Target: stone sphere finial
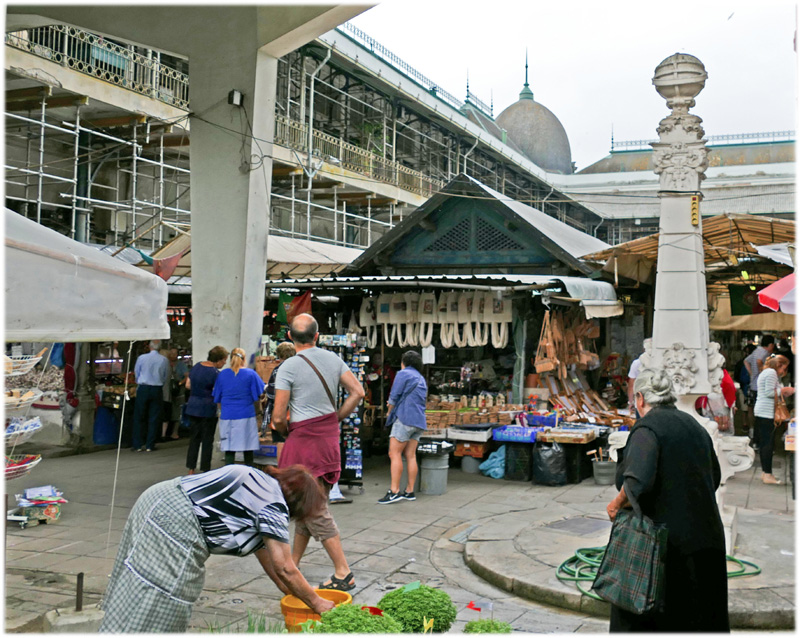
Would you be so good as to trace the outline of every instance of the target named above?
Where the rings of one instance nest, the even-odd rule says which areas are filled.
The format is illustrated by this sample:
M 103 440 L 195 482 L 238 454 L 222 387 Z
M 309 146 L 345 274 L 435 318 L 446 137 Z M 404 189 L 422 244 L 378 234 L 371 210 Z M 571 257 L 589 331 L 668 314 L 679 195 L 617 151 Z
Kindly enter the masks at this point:
M 694 98 L 703 90 L 707 76 L 703 63 L 697 58 L 688 54 L 677 53 L 662 61 L 657 67 L 652 81 L 660 95 L 667 100 L 668 106 L 681 103 L 690 106 L 694 106 Z

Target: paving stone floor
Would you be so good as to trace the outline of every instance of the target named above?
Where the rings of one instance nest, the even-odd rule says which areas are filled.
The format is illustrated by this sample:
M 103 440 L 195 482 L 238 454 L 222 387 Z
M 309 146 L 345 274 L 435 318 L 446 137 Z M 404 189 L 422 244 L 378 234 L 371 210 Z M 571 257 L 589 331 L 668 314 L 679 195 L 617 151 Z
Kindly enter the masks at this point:
M 490 521 L 494 516 L 546 501 L 548 514 L 605 503 L 613 496 L 613 488 L 597 486 L 591 480 L 561 488 L 544 488 L 521 482 L 496 480 L 450 468 L 446 494 L 439 496 L 418 495 L 417 501 L 383 505 L 375 503 L 387 489 L 388 463 L 383 457 L 367 459 L 363 494 L 356 488 L 343 490 L 354 503 L 334 505 L 332 510 L 341 531 L 344 549 L 357 580 L 357 588 L 352 592 L 357 603 L 374 605 L 388 590 L 417 579 L 448 591 L 459 610 L 452 632 L 461 630 L 466 622 L 480 616 L 465 606 L 472 600 L 492 600 L 495 618 L 510 622 L 516 631 L 536 633 L 608 632 L 608 620 L 529 601 L 496 587 L 476 575 L 464 562 L 464 544 L 450 539 Z M 149 485 L 184 473 L 185 441 L 165 444 L 152 454 L 121 451 L 117 471 L 115 450 L 44 460 L 29 476 L 7 483 L 11 504 L 16 490 L 51 483 L 62 489 L 67 499 L 60 522 L 24 529 L 7 527 L 5 559 L 6 632 L 37 631 L 43 612 L 73 604 L 76 573 L 85 572 L 85 605 L 96 603 L 104 592 L 124 522 L 135 500 Z M 208 560 L 205 588 L 193 612 L 190 631 L 203 631 L 212 626 L 240 626 L 248 611 L 261 612 L 276 621 L 282 620 L 279 608 L 280 592 L 263 572 L 254 557 L 238 558 L 213 556 Z M 785 516 L 788 524 L 794 525 L 794 504 L 788 486 L 761 486 L 753 469 L 729 481 L 728 502 L 748 510 L 743 515 L 757 517 L 760 510 Z M 312 540 L 300 568 L 314 586 L 331 574 L 332 568 L 322 546 Z M 111 504 L 115 470 L 118 478 L 112 517 Z M 523 529 L 528 522 L 523 517 L 514 524 Z M 480 534 L 491 534 L 491 527 L 483 527 Z

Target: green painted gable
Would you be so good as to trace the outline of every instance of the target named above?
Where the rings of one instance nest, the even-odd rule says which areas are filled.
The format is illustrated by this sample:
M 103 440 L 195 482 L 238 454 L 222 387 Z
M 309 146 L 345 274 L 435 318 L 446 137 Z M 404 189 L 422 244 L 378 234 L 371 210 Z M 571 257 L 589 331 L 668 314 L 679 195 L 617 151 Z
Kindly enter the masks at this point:
M 398 242 L 389 260 L 392 266 L 407 266 L 450 265 L 462 267 L 495 265 L 502 266 L 525 265 L 546 266 L 556 261 L 555 256 L 542 247 L 526 224 L 510 222 L 487 201 L 452 198 L 443 203 L 439 208 L 428 216 L 427 220 L 435 225 L 435 231 L 424 230 L 419 226 L 413 226 Z

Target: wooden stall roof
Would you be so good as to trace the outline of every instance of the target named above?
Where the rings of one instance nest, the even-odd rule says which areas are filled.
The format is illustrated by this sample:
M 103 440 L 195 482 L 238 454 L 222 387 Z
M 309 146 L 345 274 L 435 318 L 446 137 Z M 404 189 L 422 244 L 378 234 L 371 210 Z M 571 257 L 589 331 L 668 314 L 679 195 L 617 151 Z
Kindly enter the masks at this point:
M 755 246 L 784 243 L 794 245 L 795 239 L 795 220 L 748 214 L 729 213 L 702 220 L 702 229 L 708 290 L 712 293 L 725 293 L 728 284 L 766 284 L 776 280 L 788 273 L 791 269 L 759 256 Z M 631 258 L 655 265 L 658 254 L 659 233 L 617 245 L 610 248 L 582 256 L 583 261 L 605 264 L 604 270 L 613 270 L 613 258 Z M 744 280 L 743 270 L 748 272 L 748 279 Z

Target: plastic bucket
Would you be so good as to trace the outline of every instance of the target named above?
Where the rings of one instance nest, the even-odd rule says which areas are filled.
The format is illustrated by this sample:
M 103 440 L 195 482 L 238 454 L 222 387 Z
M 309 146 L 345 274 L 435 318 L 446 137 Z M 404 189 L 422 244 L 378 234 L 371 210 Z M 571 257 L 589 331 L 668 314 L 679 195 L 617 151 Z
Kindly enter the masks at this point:
M 424 494 L 439 495 L 446 493 L 447 480 L 447 476 L 449 465 L 449 454 L 442 454 L 438 455 L 423 455 L 420 464 L 420 492 Z
M 479 471 L 479 467 L 482 461 L 481 459 L 470 456 L 463 456 L 461 463 L 461 468 L 463 472 L 471 474 L 477 474 Z
M 616 475 L 617 463 L 613 461 L 592 461 L 594 482 L 598 485 L 614 485 L 616 480 Z
M 281 611 L 284 617 L 287 631 L 291 633 L 296 633 L 300 632 L 300 624 L 308 620 L 320 620 L 320 615 L 315 613 L 302 601 L 293 595 L 286 595 L 281 599 L 280 604 Z M 352 597 L 349 593 L 336 590 L 318 589 L 314 589 L 321 598 L 333 601 L 337 606 L 341 604 L 350 604 L 352 601 Z

